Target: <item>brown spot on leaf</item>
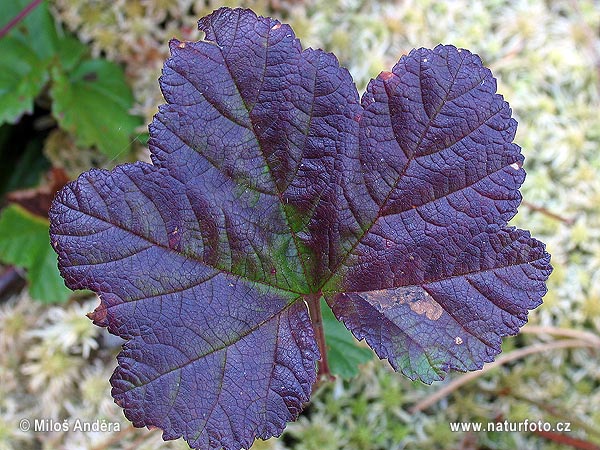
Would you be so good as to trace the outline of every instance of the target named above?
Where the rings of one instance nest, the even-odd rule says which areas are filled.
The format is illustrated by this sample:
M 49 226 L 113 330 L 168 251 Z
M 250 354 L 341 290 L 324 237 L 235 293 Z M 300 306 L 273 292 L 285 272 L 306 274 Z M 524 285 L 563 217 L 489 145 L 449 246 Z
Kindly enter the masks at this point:
M 383 71 L 382 73 L 381 71 L 380 78 L 385 81 L 393 77 L 393 73 L 389 71 Z
M 107 316 L 107 309 L 105 304 L 102 301 L 99 306 L 92 312 L 87 314 L 87 317 L 91 319 L 93 323 L 99 326 L 107 326 L 106 318 Z
M 270 29 L 275 30 L 276 30 L 280 28 L 282 26 L 280 25 L 282 24 L 278 23 L 276 24 Z
M 86 74 L 83 77 L 84 80 L 90 82 L 96 81 L 98 78 L 98 76 L 96 72 L 90 72 Z
M 433 299 L 433 297 L 420 286 L 409 286 L 359 293 L 361 297 L 374 306 L 381 312 L 397 307 L 397 306 L 407 304 L 413 312 L 420 315 L 424 315 L 430 320 L 438 320 L 441 316 L 443 312 L 443 308 Z

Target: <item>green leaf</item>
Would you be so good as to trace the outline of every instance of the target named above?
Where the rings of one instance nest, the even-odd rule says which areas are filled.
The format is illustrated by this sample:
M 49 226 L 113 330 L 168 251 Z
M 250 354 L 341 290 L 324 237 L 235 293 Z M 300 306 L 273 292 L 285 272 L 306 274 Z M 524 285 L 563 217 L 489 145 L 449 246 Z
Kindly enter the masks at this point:
M 95 59 L 84 61 L 68 74 L 56 67 L 51 70 L 53 84 L 51 91 L 53 102 L 53 113 L 61 126 L 75 136 L 79 146 L 95 146 L 104 154 L 110 158 L 115 158 L 129 150 L 134 129 L 141 124 L 141 119 L 128 113 L 133 104 L 133 97 L 122 70 L 118 65 L 104 60 Z
M 58 42 L 57 51 L 58 61 L 64 71 L 67 72 L 73 70 L 86 54 L 88 51 L 88 47 L 75 38 L 70 36 L 65 36 Z
M 63 35 L 58 33 L 54 22 L 49 13 L 46 3 L 41 3 L 13 28 L 7 36 L 0 40 L 0 53 L 2 57 L 0 61 L 0 124 L 5 122 L 16 123 L 22 115 L 33 111 L 34 101 L 49 80 L 50 66 L 58 62 L 65 72 L 72 71 L 87 52 L 87 47 L 73 37 Z M 0 25 L 15 17 L 29 2 L 25 0 L 8 2 Z
M 37 54 L 39 58 L 43 60 L 48 59 L 54 56 L 56 52 L 57 44 L 59 39 L 55 23 L 50 13 L 46 2 L 42 2 L 24 17 L 10 32 L 8 36 L 17 40 Z M 11 0 L 2 2 L 2 13 L 0 17 L 0 27 L 2 27 L 19 14 L 30 2 L 30 0 Z M 4 60 L 4 53 L 1 53 Z
M 28 268 L 29 291 L 32 298 L 48 303 L 63 302 L 69 298 L 70 292 L 64 284 L 58 270 L 55 255 L 50 245 L 48 231 L 49 224 L 47 220 L 31 214 L 18 205 L 10 205 L 4 209 L 0 215 L 0 262 Z
M 31 113 L 33 109 L 33 102 L 48 80 L 48 68 L 59 44 L 59 39 L 55 24 L 49 12 L 46 2 L 42 2 L 21 20 L 15 27 L 10 30 L 9 34 L 0 40 L 0 91 L 0 124 L 7 122 L 16 123 L 23 114 Z M 22 9 L 29 4 L 29 0 L 13 0 L 2 2 L 2 14 L 0 20 L 0 28 L 6 24 L 20 13 Z
M 327 354 L 329 364 L 332 374 L 337 375 L 345 379 L 349 379 L 358 375 L 358 365 L 368 362 L 372 359 L 373 353 L 370 349 L 363 347 L 359 347 L 356 340 L 343 324 L 338 321 L 331 310 L 323 299 L 321 301 L 321 308 L 323 324 L 326 336 Z
M 15 37 L 7 36 L 0 40 L 0 88 L 0 124 L 5 122 L 16 123 L 24 113 L 32 113 L 34 100 L 42 89 L 48 80 L 47 68 L 48 63 L 42 59 L 29 45 L 25 44 Z

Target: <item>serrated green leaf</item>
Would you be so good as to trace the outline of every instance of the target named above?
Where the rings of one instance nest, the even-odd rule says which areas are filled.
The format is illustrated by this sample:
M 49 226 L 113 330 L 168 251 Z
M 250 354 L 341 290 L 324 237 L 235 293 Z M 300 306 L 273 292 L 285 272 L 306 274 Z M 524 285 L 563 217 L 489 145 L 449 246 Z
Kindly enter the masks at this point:
M 0 261 L 6 263 L 28 268 L 29 293 L 34 299 L 49 303 L 63 302 L 67 300 L 71 292 L 66 288 L 60 276 L 56 263 L 56 259 L 49 242 L 48 228 L 49 224 L 47 220 L 33 215 L 17 205 L 10 205 L 4 209 L 0 215 Z
M 330 370 L 334 375 L 338 375 L 344 379 L 349 379 L 358 375 L 358 365 L 366 363 L 372 359 L 373 353 L 370 349 L 358 346 L 356 340 L 343 324 L 338 321 L 323 299 L 321 299 L 321 306 L 322 318 L 326 336 L 327 354 Z
M 0 91 L 0 124 L 5 122 L 16 123 L 23 114 L 31 113 L 33 109 L 33 102 L 48 80 L 48 66 L 56 52 L 59 40 L 55 24 L 49 12 L 46 2 L 42 2 L 23 18 L 15 27 L 10 30 L 9 34 L 0 40 Z M 0 20 L 0 27 L 4 25 L 19 14 L 23 8 L 29 4 L 29 0 L 15 0 L 2 3 L 2 14 Z
M 42 2 L 26 15 L 10 32 L 7 36 L 15 39 L 31 49 L 42 60 L 48 59 L 54 56 L 56 52 L 57 44 L 59 39 L 55 23 L 48 9 L 47 2 Z M 30 0 L 11 0 L 2 2 L 2 13 L 0 17 L 0 28 L 19 14 L 25 7 L 29 5 Z M 4 60 L 4 53 L 2 53 Z
M 13 123 L 17 122 L 23 114 L 32 112 L 34 100 L 48 80 L 47 67 L 47 61 L 42 60 L 38 54 L 29 46 L 14 37 L 7 36 L 0 40 L 0 78 L 0 123 L 8 122 Z
M 118 65 L 104 60 L 95 59 L 84 61 L 68 74 L 56 67 L 51 70 L 53 84 L 51 91 L 53 102 L 53 113 L 61 126 L 75 136 L 79 146 L 96 146 L 99 150 L 110 158 L 115 158 L 128 151 L 135 128 L 141 124 L 141 119 L 128 113 L 133 104 L 133 96 L 126 82 L 123 71 Z
M 63 71 L 68 72 L 74 69 L 76 66 L 82 59 L 88 51 L 87 46 L 82 43 L 77 39 L 70 36 L 66 36 L 58 41 L 57 52 L 58 61 Z
M 29 13 L 14 27 L 6 37 L 0 40 L 0 53 L 3 57 L 0 61 L 0 124 L 5 122 L 16 123 L 24 113 L 32 113 L 34 100 L 39 94 L 49 79 L 49 67 L 57 60 L 65 71 L 69 71 L 73 69 L 87 51 L 87 47 L 76 39 L 68 36 L 59 36 L 56 26 L 50 14 L 46 3 L 42 2 Z M 22 9 L 28 5 L 28 0 L 16 0 L 3 5 L 3 17 L 0 21 L 0 26 L 17 16 Z

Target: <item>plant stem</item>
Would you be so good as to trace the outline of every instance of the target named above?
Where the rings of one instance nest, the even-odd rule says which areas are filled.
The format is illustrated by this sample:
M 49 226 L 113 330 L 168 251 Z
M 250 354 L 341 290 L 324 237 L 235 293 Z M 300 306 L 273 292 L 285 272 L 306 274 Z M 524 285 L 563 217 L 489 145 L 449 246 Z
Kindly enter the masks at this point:
M 521 333 L 528 333 L 538 335 L 547 334 L 578 339 L 589 342 L 600 348 L 600 336 L 590 332 L 582 330 L 549 326 L 527 325 L 521 329 Z
M 447 396 L 466 383 L 477 378 L 493 369 L 501 366 L 507 363 L 524 357 L 533 354 L 556 349 L 575 348 L 599 348 L 593 343 L 577 339 L 566 339 L 540 344 L 535 344 L 512 351 L 501 356 L 494 361 L 484 366 L 481 370 L 470 372 L 455 379 L 424 399 L 415 404 L 409 411 L 413 414 L 426 409 Z
M 600 447 L 595 444 L 594 443 L 573 437 L 568 436 L 565 434 L 549 431 L 537 430 L 532 433 L 534 433 L 541 437 L 563 445 L 563 446 L 583 450 L 600 450 Z
M 511 396 L 515 399 L 534 405 L 548 414 L 556 418 L 565 422 L 569 422 L 576 427 L 585 431 L 589 435 L 595 436 L 596 441 L 600 436 L 600 431 L 587 423 L 581 420 L 571 411 L 566 411 L 562 408 L 558 408 L 538 400 L 536 400 L 512 391 Z
M 27 5 L 0 30 L 0 39 L 10 32 L 11 29 L 15 26 L 21 21 L 43 1 L 41 0 L 33 0 Z
M 551 218 L 559 221 L 564 223 L 568 225 L 572 225 L 576 222 L 574 218 L 568 218 L 560 215 L 551 211 L 546 208 L 532 203 L 525 200 L 522 200 L 521 204 L 526 207 L 533 211 L 538 212 Z
M 306 300 L 308 304 L 310 316 L 311 316 L 315 338 L 317 342 L 320 354 L 320 358 L 318 364 L 317 386 L 321 379 L 334 379 L 330 372 L 327 357 L 327 351 L 320 304 L 321 294 L 320 292 L 317 293 L 311 294 L 306 296 Z

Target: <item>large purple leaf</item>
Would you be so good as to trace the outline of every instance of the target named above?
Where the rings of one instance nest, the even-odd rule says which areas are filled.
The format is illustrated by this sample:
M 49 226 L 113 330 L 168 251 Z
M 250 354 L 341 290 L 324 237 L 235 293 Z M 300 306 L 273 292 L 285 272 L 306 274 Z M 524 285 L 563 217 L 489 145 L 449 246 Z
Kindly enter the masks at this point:
M 334 312 L 359 339 L 364 338 L 381 358 L 388 358 L 393 367 L 414 379 L 419 378 L 427 383 L 441 379 L 449 369 L 476 370 L 500 352 L 501 337 L 516 333 L 526 321 L 528 310 L 537 307 L 546 291 L 545 282 L 551 270 L 543 244 L 531 238 L 526 231 L 505 227 L 520 202 L 519 188 L 525 176 L 519 147 L 512 143 L 517 124 L 510 116 L 510 107 L 496 91 L 496 81 L 475 54 L 449 46 L 438 46 L 435 50 L 420 49 L 401 59 L 391 72 L 385 72 L 370 83 L 362 100 L 360 161 L 369 200 L 361 196 L 361 204 L 355 208 L 371 222 L 337 270 L 334 279 L 323 290 Z
M 309 396 L 315 377 L 314 363 L 318 354 L 308 313 L 298 293 L 241 277 L 210 263 L 208 245 L 216 247 L 219 237 L 218 212 L 203 209 L 206 201 L 200 192 L 188 189 L 164 170 L 142 163 L 118 167 L 112 172 L 90 171 L 60 193 L 53 206 L 52 238 L 61 255 L 60 264 L 67 283 L 73 289 L 89 287 L 100 293 L 103 302 L 91 316 L 95 323 L 128 340 L 119 356 L 119 365 L 111 380 L 115 400 L 124 407 L 126 416 L 137 426 L 153 425 L 163 428 L 165 440 L 183 435 L 196 448 L 232 448 L 249 447 L 256 436 L 267 438 L 282 431 L 287 421 L 295 419 Z M 227 200 L 223 198 L 223 216 Z
M 351 78 L 332 55 L 313 49 L 302 50 L 290 27 L 247 10 L 221 8 L 198 22 L 207 39 L 199 42 L 173 42 L 160 82 L 166 100 L 150 127 L 152 164 L 128 164 L 109 171 L 91 170 L 58 193 L 51 210 L 51 237 L 66 284 L 73 289 L 92 289 L 100 295 L 101 303 L 91 316 L 95 323 L 126 339 L 112 382 L 114 398 L 134 425 L 162 427 L 165 440 L 182 436 L 195 448 L 247 449 L 255 439 L 280 435 L 287 421 L 295 419 L 308 399 L 316 376 L 316 362 L 325 349 L 317 344 L 307 304 L 318 309 L 321 294 L 355 336 L 366 341 L 378 354 L 411 378 L 429 382 L 441 378 L 449 369 L 473 370 L 499 353 L 501 336 L 515 334 L 546 291 L 544 283 L 551 269 L 543 245 L 521 230 L 505 227 L 520 202 L 518 189 L 524 178 L 519 147 L 511 143 L 517 126 L 506 103 L 495 92 L 495 80 L 474 54 L 448 46 L 415 51 L 370 83 L 361 103 Z

